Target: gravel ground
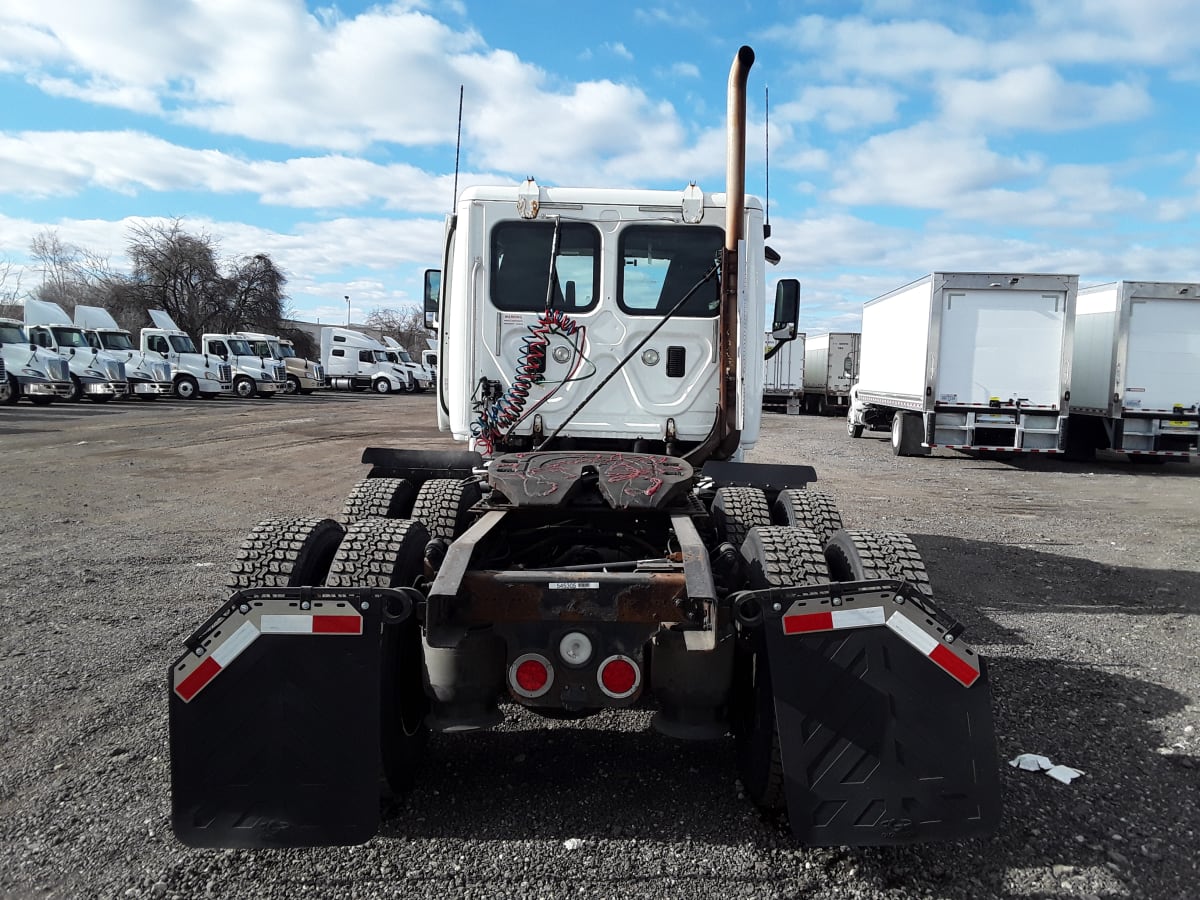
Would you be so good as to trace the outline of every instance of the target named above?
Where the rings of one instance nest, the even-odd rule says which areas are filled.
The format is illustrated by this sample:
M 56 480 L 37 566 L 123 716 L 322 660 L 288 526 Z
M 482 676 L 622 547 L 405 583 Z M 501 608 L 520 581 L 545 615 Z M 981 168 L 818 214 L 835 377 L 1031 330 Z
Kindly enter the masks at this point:
M 358 848 L 286 852 L 195 851 L 178 844 L 170 833 L 165 673 L 185 637 L 223 600 L 223 578 L 244 532 L 265 515 L 336 514 L 349 487 L 366 472 L 357 460 L 363 445 L 451 446 L 433 427 L 432 398 L 320 394 L 310 397 L 186 404 L 171 402 L 0 409 L 0 626 L 0 897 L 509 897 L 1182 898 L 1200 895 L 1197 624 L 1200 596 L 1200 464 L 1136 467 L 1114 458 L 1086 466 L 1044 459 L 1014 463 L 986 462 L 941 452 L 930 459 L 893 459 L 884 435 L 850 441 L 840 420 L 769 416 L 753 461 L 813 463 L 850 527 L 909 531 L 926 558 L 938 600 L 967 625 L 966 639 L 990 657 L 1000 761 L 1031 751 L 1086 772 L 1070 786 L 1001 764 L 1006 813 L 992 840 L 885 850 L 798 849 L 781 823 L 763 819 L 738 794 L 730 741 L 682 745 L 648 730 L 645 713 L 614 713 L 580 723 L 549 723 L 512 708 L 502 729 L 471 737 L 436 737 L 417 789 L 370 843 Z

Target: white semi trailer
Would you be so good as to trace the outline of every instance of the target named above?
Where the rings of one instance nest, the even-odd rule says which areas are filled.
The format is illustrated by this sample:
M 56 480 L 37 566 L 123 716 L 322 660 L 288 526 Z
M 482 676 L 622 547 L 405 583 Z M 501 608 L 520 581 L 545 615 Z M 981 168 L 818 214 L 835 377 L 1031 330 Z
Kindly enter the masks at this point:
M 30 339 L 35 344 L 49 352 L 55 352 L 68 363 L 72 389 L 67 399 L 75 401 L 84 398 L 99 403 L 126 396 L 128 391 L 127 379 L 124 364 L 108 352 L 91 347 L 81 329 L 73 325 L 70 318 L 61 307 L 54 303 L 29 299 L 25 303 L 24 317 Z
M 782 410 L 790 414 L 798 414 L 803 396 L 803 374 L 806 349 L 806 334 L 798 333 L 793 340 L 783 342 L 783 346 L 775 353 L 770 352 L 778 344 L 771 331 L 764 334 L 764 348 L 765 352 L 762 409 Z
M 809 412 L 819 415 L 843 414 L 849 405 L 850 390 L 858 376 L 860 335 L 856 333 L 839 332 L 816 335 L 807 341 L 803 364 L 803 392 L 805 406 Z
M 30 341 L 20 321 L 9 318 L 0 318 L 0 405 L 15 405 L 23 395 L 35 405 L 48 405 L 58 398 L 67 399 L 74 391 L 67 362 L 56 353 L 45 351 Z
M 188 400 L 198 397 L 208 399 L 233 393 L 232 368 L 228 362 L 199 351 L 191 339 L 164 310 L 148 310 L 154 326 L 141 329 L 141 349 L 170 363 L 174 393 L 177 398 Z
M 1063 452 L 1070 393 L 1071 338 L 1078 283 L 1076 275 L 1038 274 L 934 273 L 864 304 L 862 319 L 860 377 L 852 392 L 846 430 L 851 437 L 860 437 L 864 429 L 891 430 L 893 454 L 900 456 L 928 455 L 933 447 L 996 454 Z
M 83 330 L 90 347 L 107 352 L 124 363 L 128 386 L 128 395 L 144 399 L 152 399 L 173 394 L 173 386 L 170 365 L 161 355 L 138 349 L 134 346 L 131 334 L 120 327 L 108 311 L 99 307 L 77 305 L 74 311 L 74 323 Z
M 359 390 L 369 388 L 377 393 L 385 394 L 410 389 L 410 377 L 406 369 L 396 367 L 387 359 L 385 346 L 380 342 L 356 330 L 336 327 L 324 327 L 321 336 L 321 348 L 322 364 L 329 387 L 341 390 Z
M 1067 449 L 1072 458 L 1091 458 L 1097 449 L 1108 449 L 1127 454 L 1132 461 L 1159 462 L 1172 458 L 1185 459 L 1197 455 L 1200 436 L 1200 283 L 1120 281 L 1079 289 L 1075 323 Z

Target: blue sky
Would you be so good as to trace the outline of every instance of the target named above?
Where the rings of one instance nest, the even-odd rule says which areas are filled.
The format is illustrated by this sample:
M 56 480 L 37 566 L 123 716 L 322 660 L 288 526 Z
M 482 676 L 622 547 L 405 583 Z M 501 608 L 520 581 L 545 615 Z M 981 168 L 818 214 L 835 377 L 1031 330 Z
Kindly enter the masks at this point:
M 268 252 L 289 276 L 290 303 L 302 318 L 341 320 L 349 294 L 356 321 L 376 307 L 401 307 L 420 298 L 421 271 L 438 261 L 442 219 L 452 203 L 458 87 L 466 90 L 460 185 L 514 182 L 532 173 L 543 184 L 724 189 L 724 94 L 730 59 L 743 42 L 758 53 L 750 82 L 749 191 L 764 196 L 764 91 L 769 88 L 771 243 L 784 259 L 768 276 L 801 279 L 805 331 L 855 330 L 863 301 L 935 270 L 1074 273 L 1086 284 L 1118 279 L 1200 281 L 1200 170 L 1195 109 L 1200 76 L 1200 19 L 1191 0 L 1028 0 L 1011 3 L 931 0 L 659 2 L 429 2 L 313 4 L 297 0 L 104 0 L 0 0 L 0 294 L 22 296 L 41 282 L 28 257 L 30 241 L 44 231 L 103 255 L 119 270 L 130 225 L 144 219 L 181 217 L 186 229 L 213 235 L 226 256 Z

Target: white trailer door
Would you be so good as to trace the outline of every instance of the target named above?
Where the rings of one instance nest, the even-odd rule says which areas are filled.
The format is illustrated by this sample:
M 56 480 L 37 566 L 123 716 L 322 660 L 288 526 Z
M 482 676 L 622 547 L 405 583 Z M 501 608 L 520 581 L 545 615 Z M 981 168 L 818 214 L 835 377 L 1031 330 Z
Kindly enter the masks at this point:
M 1153 299 L 1144 301 L 1134 300 L 1131 305 L 1125 385 L 1125 407 L 1146 410 L 1170 410 L 1177 405 L 1190 407 L 1200 402 L 1200 302 L 1194 300 Z
M 986 405 L 992 400 L 1021 400 L 1035 406 L 1058 406 L 1061 375 L 1066 299 L 1064 293 L 1052 292 L 987 290 L 946 291 L 941 316 L 939 363 L 935 399 L 943 403 Z
M 848 393 L 853 383 L 853 374 L 855 369 L 854 348 L 854 341 L 851 335 L 831 335 L 829 339 L 827 360 L 828 372 L 828 389 L 830 393 Z

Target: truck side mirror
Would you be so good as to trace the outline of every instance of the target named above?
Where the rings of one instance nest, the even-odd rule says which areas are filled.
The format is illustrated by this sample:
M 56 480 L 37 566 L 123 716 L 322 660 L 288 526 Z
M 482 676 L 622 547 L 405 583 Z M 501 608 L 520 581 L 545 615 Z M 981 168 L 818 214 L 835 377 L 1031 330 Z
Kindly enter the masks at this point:
M 777 283 L 775 303 L 772 320 L 772 332 L 784 331 L 785 335 L 774 335 L 778 339 L 790 340 L 795 337 L 799 311 L 800 283 L 797 279 L 782 279 Z
M 426 269 L 424 273 L 424 318 L 426 328 L 432 329 L 437 320 L 441 281 L 441 271 L 437 269 Z

